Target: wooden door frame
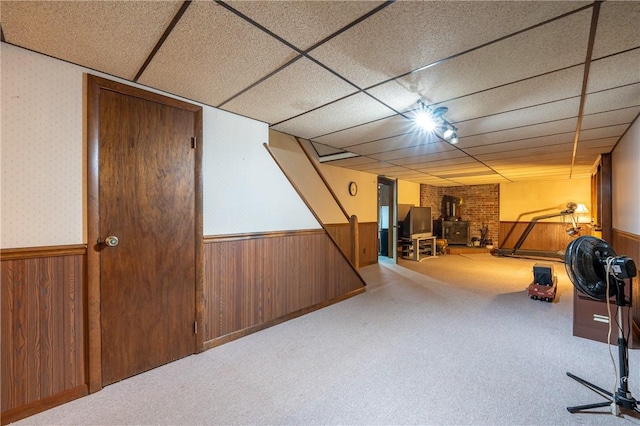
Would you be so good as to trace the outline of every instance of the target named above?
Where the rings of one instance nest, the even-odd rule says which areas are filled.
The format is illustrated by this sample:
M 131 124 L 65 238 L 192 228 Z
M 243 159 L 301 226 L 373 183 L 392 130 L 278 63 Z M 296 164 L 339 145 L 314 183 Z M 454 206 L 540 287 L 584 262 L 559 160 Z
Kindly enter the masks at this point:
M 195 294 L 194 307 L 197 324 L 195 352 L 201 352 L 204 348 L 204 334 L 202 330 L 204 306 L 203 279 L 203 195 L 202 172 L 202 107 L 176 99 L 85 73 L 84 80 L 86 91 L 87 166 L 87 259 L 86 315 L 87 357 L 87 378 L 89 393 L 102 389 L 101 297 L 100 288 L 100 253 L 96 248 L 99 236 L 99 134 L 100 90 L 107 90 L 174 107 L 194 113 L 197 142 L 196 141 L 194 178 L 195 190 L 195 283 Z
M 393 253 L 393 255 L 388 257 L 393 259 L 398 264 L 397 247 L 398 233 L 397 222 L 397 180 L 382 176 L 378 176 L 378 185 L 384 185 L 389 187 L 389 196 L 388 200 L 389 212 L 389 236 L 388 249 L 389 253 Z M 378 201 L 378 216 L 380 209 L 380 204 Z

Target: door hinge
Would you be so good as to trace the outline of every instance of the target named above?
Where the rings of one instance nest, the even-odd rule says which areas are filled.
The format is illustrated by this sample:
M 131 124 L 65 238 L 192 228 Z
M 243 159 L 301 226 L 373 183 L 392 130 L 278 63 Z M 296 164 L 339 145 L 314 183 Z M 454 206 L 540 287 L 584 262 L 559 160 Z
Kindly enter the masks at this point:
M 195 321 L 194 324 L 194 334 L 198 335 L 197 334 L 198 331 L 197 326 L 197 321 Z
M 194 137 L 191 137 L 191 141 L 192 149 L 196 149 L 197 143 L 197 139 L 194 135 Z

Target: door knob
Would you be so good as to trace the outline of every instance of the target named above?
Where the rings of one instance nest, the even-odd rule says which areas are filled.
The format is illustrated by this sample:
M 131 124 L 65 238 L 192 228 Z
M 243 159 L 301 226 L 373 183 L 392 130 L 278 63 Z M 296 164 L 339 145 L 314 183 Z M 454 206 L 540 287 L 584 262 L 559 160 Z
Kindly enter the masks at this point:
M 105 238 L 104 243 L 106 246 L 113 247 L 117 246 L 119 244 L 119 240 L 118 237 L 114 236 L 109 236 Z

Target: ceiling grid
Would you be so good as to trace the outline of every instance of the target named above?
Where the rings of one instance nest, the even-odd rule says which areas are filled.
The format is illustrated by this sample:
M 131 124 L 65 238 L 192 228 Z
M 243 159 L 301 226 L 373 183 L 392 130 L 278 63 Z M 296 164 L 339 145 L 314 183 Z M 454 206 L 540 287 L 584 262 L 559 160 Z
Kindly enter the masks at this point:
M 326 163 L 436 186 L 467 185 L 539 179 L 586 177 L 599 155 L 611 151 L 640 113 L 640 2 L 549 1 L 545 2 L 462 1 L 233 1 L 91 2 L 70 0 L 63 2 L 2 0 L 1 41 L 268 123 L 272 129 L 309 140 L 321 161 L 336 153 L 347 152 L 354 156 Z M 459 144 L 452 145 L 440 136 L 418 132 L 411 119 L 420 100 L 432 108 L 447 107 L 446 119 L 458 129 Z

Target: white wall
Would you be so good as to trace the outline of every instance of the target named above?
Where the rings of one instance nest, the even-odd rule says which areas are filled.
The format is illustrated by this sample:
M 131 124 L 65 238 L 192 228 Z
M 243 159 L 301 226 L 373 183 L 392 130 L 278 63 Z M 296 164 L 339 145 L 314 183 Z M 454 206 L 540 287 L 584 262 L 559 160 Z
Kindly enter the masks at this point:
M 629 130 L 616 146 L 612 154 L 612 224 L 614 229 L 634 234 L 640 236 L 640 120 L 636 120 Z
M 204 235 L 212 235 L 268 231 L 321 228 L 319 224 L 283 174 L 263 144 L 268 142 L 268 128 L 266 124 L 206 106 L 203 112 L 205 146 L 203 154 Z
M 1 68 L 1 82 L 2 86 L 0 144 L 1 155 L 0 168 L 0 248 L 10 248 L 66 245 L 87 243 L 85 230 L 85 158 L 83 96 L 83 74 L 91 71 L 52 58 L 2 43 Z M 210 235 L 318 228 L 317 222 L 280 171 L 262 144 L 267 142 L 268 132 L 266 124 L 208 107 L 203 105 L 203 140 L 204 234 Z M 94 74 L 122 81 L 99 73 Z

